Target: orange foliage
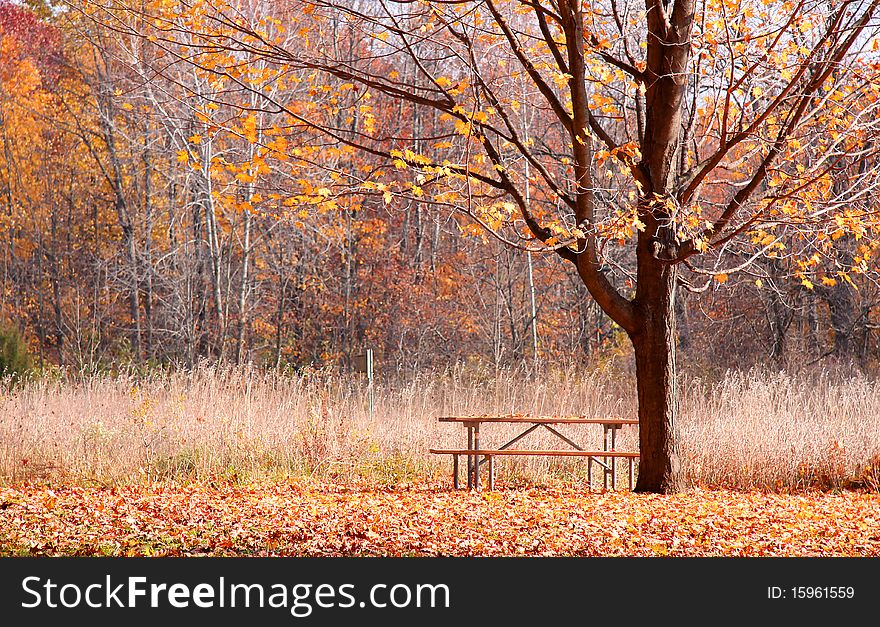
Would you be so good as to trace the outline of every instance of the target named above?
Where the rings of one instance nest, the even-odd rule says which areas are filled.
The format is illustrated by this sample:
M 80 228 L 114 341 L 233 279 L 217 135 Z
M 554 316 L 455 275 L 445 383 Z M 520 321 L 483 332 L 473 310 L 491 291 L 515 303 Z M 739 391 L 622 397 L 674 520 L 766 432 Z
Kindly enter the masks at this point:
M 28 485 L 0 488 L 0 554 L 65 555 L 363 556 L 376 555 L 469 556 L 880 556 L 880 495 L 849 492 L 834 494 L 768 494 L 702 490 L 670 496 L 638 495 L 627 492 L 591 494 L 569 489 L 504 490 L 480 493 L 452 492 L 436 486 L 401 486 L 395 489 L 331 484 L 285 483 L 265 485 L 156 485 L 107 489 L 71 487 L 55 488 Z

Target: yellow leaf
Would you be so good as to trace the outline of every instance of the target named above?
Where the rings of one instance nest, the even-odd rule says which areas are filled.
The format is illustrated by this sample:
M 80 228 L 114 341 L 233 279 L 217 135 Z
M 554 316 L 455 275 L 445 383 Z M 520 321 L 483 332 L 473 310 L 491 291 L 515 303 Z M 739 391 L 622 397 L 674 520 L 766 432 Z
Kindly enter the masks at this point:
M 658 542 L 653 542 L 650 546 L 655 555 L 661 556 L 665 556 L 669 554 L 668 548 L 666 542 L 660 541 Z
M 719 283 L 722 284 L 728 281 L 728 274 L 724 273 L 721 273 L 714 275 L 714 279 Z
M 566 87 L 571 79 L 572 75 L 565 73 L 559 73 L 554 76 L 553 79 L 557 86 L 561 89 Z
M 805 279 L 802 280 L 802 283 L 807 289 L 812 290 L 814 286 L 812 282 L 805 278 Z

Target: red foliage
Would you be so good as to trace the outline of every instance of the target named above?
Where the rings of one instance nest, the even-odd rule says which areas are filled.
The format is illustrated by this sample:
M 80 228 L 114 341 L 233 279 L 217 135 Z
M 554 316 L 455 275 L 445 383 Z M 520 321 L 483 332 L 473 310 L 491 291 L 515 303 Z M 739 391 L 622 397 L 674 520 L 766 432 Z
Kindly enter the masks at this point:
M 42 73 L 51 76 L 55 75 L 61 70 L 63 63 L 60 34 L 56 28 L 42 20 L 31 10 L 4 0 L 0 0 L 0 40 L 9 37 L 16 43 L 12 49 L 4 48 L 4 54 L 16 54 L 19 60 L 23 57 L 29 58 Z M 3 59 L 3 65 L 9 63 L 10 59 Z

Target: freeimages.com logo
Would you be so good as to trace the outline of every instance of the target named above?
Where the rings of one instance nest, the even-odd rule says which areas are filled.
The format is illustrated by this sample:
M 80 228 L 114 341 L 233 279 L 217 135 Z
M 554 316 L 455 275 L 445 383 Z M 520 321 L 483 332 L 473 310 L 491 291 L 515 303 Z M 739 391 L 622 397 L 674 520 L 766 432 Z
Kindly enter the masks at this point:
M 261 608 L 288 609 L 292 617 L 303 618 L 310 616 L 316 608 L 328 609 L 367 608 L 450 608 L 450 590 L 446 584 L 376 584 L 370 587 L 369 593 L 359 601 L 355 584 L 316 584 L 304 583 L 290 584 L 232 583 L 221 577 L 214 583 L 203 582 L 191 586 L 184 583 L 152 582 L 142 576 L 130 576 L 120 582 L 107 574 L 103 580 L 89 583 L 60 583 L 34 576 L 23 577 L 21 585 L 25 597 L 20 606 L 25 609 L 46 608 L 152 608 Z

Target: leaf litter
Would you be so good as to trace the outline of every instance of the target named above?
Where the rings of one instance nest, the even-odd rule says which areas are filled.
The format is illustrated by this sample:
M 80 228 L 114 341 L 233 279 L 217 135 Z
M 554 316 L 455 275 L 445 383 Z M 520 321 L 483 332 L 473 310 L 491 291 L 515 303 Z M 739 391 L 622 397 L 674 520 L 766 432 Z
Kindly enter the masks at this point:
M 303 481 L 245 485 L 227 484 L 156 484 L 98 488 L 75 486 L 15 485 L 0 487 L 0 555 L 252 556 L 880 556 L 880 494 L 854 491 L 781 494 L 701 489 L 670 495 L 643 495 L 626 491 L 595 493 L 569 488 L 502 489 L 491 492 L 453 491 L 444 486 L 425 484 L 384 487 Z

